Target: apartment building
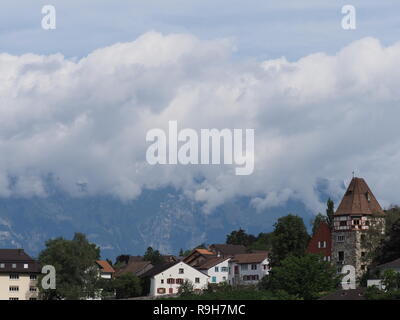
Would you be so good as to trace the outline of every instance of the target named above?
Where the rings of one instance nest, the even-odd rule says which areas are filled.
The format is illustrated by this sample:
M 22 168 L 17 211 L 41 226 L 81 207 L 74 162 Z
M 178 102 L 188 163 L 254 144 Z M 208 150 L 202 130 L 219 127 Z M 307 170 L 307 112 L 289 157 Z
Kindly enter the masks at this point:
M 23 249 L 0 249 L 0 300 L 38 300 L 38 287 L 37 280 L 41 270 L 39 263 L 26 254 Z

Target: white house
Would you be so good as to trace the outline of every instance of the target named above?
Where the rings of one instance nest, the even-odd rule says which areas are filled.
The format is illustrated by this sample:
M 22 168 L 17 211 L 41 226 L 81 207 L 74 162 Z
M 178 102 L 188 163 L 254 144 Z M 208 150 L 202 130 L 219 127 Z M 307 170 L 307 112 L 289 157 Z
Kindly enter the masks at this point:
M 257 284 L 263 277 L 269 273 L 269 267 L 268 252 L 256 252 L 258 253 L 237 254 L 230 260 L 230 264 L 229 283 L 234 285 L 241 284 Z
M 383 277 L 386 270 L 392 270 L 398 273 L 400 273 L 400 258 L 397 259 L 381 265 L 377 266 L 377 268 L 379 271 L 380 276 Z M 385 286 L 383 283 L 383 279 L 368 279 L 367 282 L 367 287 L 374 286 L 380 289 L 381 290 L 385 290 Z
M 193 288 L 196 293 L 207 288 L 208 280 L 208 275 L 207 275 L 183 262 L 179 261 L 156 266 L 142 275 L 141 277 L 150 279 L 149 296 L 159 296 L 169 294 L 177 294 L 181 285 L 187 280 L 193 284 Z
M 200 271 L 209 276 L 208 281 L 213 284 L 216 284 L 229 281 L 229 272 L 230 268 L 229 264 L 230 258 L 228 257 L 212 257 L 203 262 L 200 266 L 197 267 Z

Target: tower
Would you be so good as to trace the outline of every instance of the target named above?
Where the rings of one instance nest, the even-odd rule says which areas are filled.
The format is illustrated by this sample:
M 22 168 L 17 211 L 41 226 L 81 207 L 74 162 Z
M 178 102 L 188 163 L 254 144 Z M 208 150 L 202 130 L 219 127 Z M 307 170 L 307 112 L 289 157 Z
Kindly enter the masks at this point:
M 383 235 L 385 228 L 385 215 L 381 207 L 372 192 L 363 178 L 353 177 L 334 215 L 333 221 L 332 240 L 332 261 L 338 268 L 338 273 L 344 265 L 353 265 L 355 269 L 357 280 L 364 274 L 368 266 L 371 262 L 371 253 L 375 249 L 380 237 Z

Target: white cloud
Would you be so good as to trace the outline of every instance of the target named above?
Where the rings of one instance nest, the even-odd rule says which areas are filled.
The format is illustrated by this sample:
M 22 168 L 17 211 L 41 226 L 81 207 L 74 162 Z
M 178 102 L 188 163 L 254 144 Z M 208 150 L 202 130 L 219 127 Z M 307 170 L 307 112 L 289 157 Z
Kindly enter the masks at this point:
M 262 62 L 239 61 L 232 59 L 233 43 L 227 39 L 208 41 L 200 40 L 188 34 L 163 35 L 150 31 L 131 43 L 121 43 L 97 50 L 81 60 L 69 60 L 60 55 L 42 56 L 31 54 L 19 56 L 0 54 L 0 195 L 45 195 L 41 178 L 50 172 L 56 176 L 61 187 L 73 194 L 79 194 L 82 182 L 86 184 L 88 194 L 106 193 L 129 199 L 137 197 L 143 188 L 157 188 L 169 185 L 184 189 L 185 194 L 204 203 L 205 212 L 238 195 L 254 196 L 253 205 L 259 209 L 280 204 L 291 198 L 302 199 L 308 207 L 314 210 L 322 208 L 314 189 L 316 180 L 321 176 L 333 182 L 329 188 L 335 193 L 340 193 L 337 182 L 347 178 L 353 170 L 365 177 L 385 204 L 396 202 L 400 180 L 396 175 L 400 168 L 398 123 L 400 94 L 400 43 L 384 47 L 376 39 L 366 38 L 352 43 L 333 56 L 317 52 L 291 63 L 284 58 Z M 147 130 L 157 127 L 167 129 L 169 120 L 177 120 L 180 128 L 255 128 L 255 170 L 252 176 L 235 176 L 233 166 L 149 166 L 145 160 Z M 7 178 L 11 177 L 19 177 L 11 189 Z

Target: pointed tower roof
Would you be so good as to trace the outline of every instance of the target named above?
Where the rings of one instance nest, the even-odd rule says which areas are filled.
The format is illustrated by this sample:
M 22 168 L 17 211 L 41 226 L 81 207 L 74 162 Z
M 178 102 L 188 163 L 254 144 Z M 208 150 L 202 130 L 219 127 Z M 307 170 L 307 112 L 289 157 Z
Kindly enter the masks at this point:
M 334 215 L 364 215 L 379 214 L 383 215 L 384 213 L 380 205 L 373 194 L 369 187 L 363 178 L 354 177 L 351 181 L 344 196 L 343 197 L 341 202 Z

